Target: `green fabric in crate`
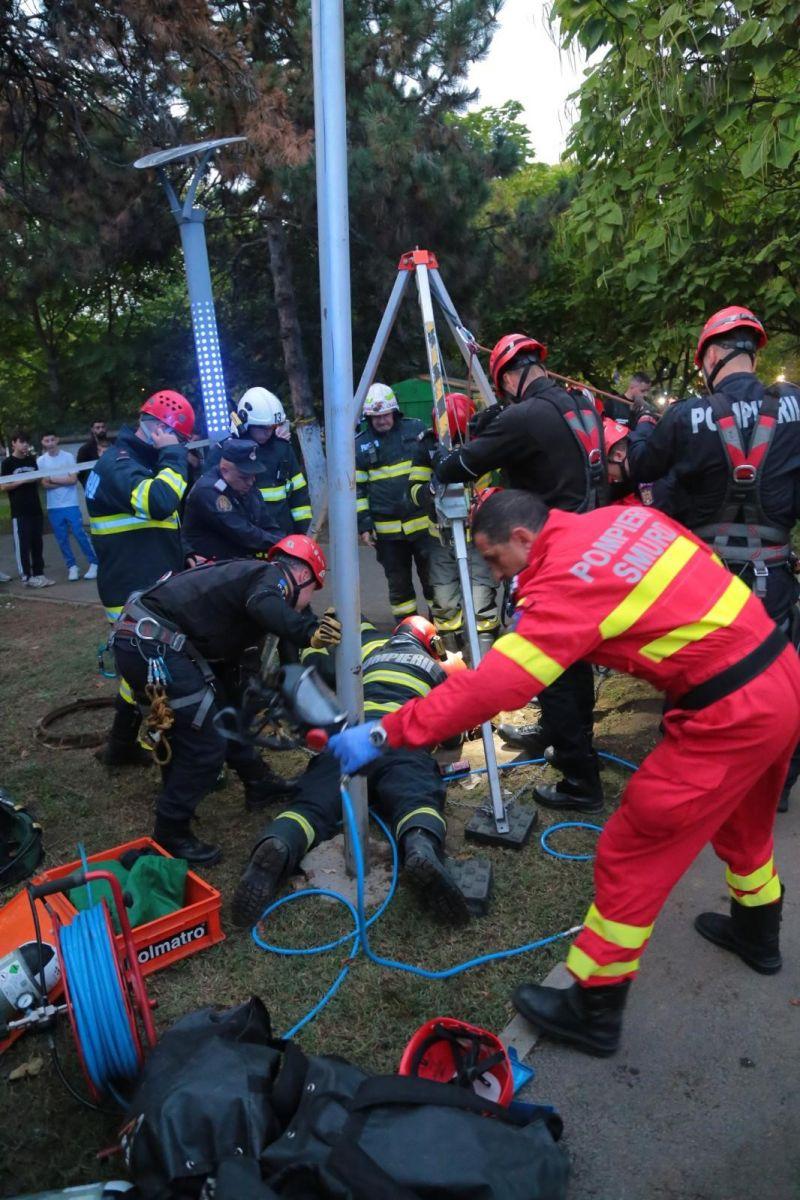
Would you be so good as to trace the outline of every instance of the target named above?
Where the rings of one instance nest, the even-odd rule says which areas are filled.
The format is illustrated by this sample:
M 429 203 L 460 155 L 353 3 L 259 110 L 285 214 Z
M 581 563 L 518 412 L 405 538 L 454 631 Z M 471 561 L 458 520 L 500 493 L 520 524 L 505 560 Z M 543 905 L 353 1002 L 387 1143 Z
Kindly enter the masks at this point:
M 119 880 L 122 890 L 132 896 L 133 904 L 127 911 L 131 926 L 135 928 L 167 915 L 183 907 L 188 866 L 186 860 L 167 857 L 157 854 L 142 854 L 128 871 L 118 860 L 101 861 L 89 864 L 90 870 L 108 870 Z M 103 898 L 107 900 L 115 932 L 121 932 L 110 885 L 104 881 L 94 881 L 88 886 L 72 889 L 69 893 L 69 899 L 76 909 L 83 911 Z

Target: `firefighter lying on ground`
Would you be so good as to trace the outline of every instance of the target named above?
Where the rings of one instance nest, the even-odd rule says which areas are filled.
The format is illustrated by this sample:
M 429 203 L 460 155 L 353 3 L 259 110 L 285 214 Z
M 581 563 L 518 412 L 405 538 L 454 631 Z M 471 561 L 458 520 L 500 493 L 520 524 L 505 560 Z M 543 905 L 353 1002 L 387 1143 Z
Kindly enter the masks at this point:
M 160 723 L 160 737 L 155 744 L 157 761 L 163 762 L 162 788 L 156 804 L 155 840 L 173 855 L 210 867 L 222 857 L 218 847 L 199 841 L 189 825 L 200 802 L 213 787 L 224 763 L 228 761 L 244 783 L 246 808 L 256 810 L 294 791 L 294 785 L 273 774 L 253 747 L 224 739 L 214 722 L 227 697 L 235 698 L 235 673 L 245 654 L 270 634 L 287 639 L 299 647 L 336 645 L 340 639 L 340 625 L 329 612 L 320 620 L 308 608 L 314 590 L 321 588 L 327 567 L 321 548 L 306 535 L 289 535 L 269 550 L 269 562 L 234 560 L 208 563 L 175 575 L 129 598 L 113 631 L 113 648 L 118 670 L 140 703 L 151 705 L 150 719 Z M 167 762 L 160 746 L 164 738 L 169 748 Z
M 463 620 L 461 589 L 457 562 L 451 536 L 446 527 L 439 528 L 433 494 L 429 482 L 413 482 L 409 490 L 412 506 L 426 509 L 428 514 L 429 550 L 429 577 L 431 593 L 431 614 L 446 650 L 453 652 L 461 651 L 469 655 Z M 485 562 L 472 545 L 471 536 L 468 530 L 468 564 L 479 642 L 482 656 L 491 647 L 499 628 L 498 589 Z M 465 393 L 447 393 L 444 398 L 453 445 L 465 444 L 467 438 L 468 422 L 475 412 L 474 402 Z M 432 427 L 421 435 L 419 440 L 429 458 L 433 458 L 438 447 L 435 409 L 432 414 Z
M 442 862 L 446 828 L 444 814 L 445 788 L 436 763 L 426 748 L 390 751 L 366 770 L 370 802 L 390 826 L 399 846 L 403 876 L 437 915 L 452 922 L 464 922 L 470 916 L 462 893 Z M 290 807 L 276 816 L 261 832 L 233 898 L 233 919 L 239 925 L 253 925 L 295 871 L 304 855 L 315 845 L 332 837 L 341 821 L 340 769 L 334 756 L 327 751 L 313 758 L 300 778 Z M 362 652 L 365 714 L 374 717 L 397 709 L 408 697 L 425 695 L 448 677 L 441 663 L 445 653 L 432 624 L 420 616 L 405 618 L 388 640 L 367 623 L 362 624 Z M 327 682 L 334 684 L 332 661 L 325 651 L 304 651 L 302 662 L 317 665 Z
M 229 438 L 222 443 L 220 461 L 204 473 L 187 495 L 182 532 L 187 558 L 199 557 L 205 560 L 264 555 L 283 535 L 261 495 L 257 484 L 266 469 L 258 459 L 256 443 L 246 439 Z
M 402 416 L 394 391 L 386 385 L 375 383 L 369 388 L 362 412 L 366 427 L 357 433 L 355 449 L 358 531 L 362 543 L 373 547 L 386 576 L 392 613 L 397 620 L 418 610 L 412 570 L 415 564 L 425 597 L 429 602 L 428 556 L 430 545 L 427 513 L 409 501 L 409 486 L 416 482 L 430 482 L 431 470 L 418 438 L 424 429 L 421 421 Z
M 773 830 L 777 804 L 800 727 L 800 663 L 792 647 L 745 584 L 728 573 L 700 540 L 653 508 L 606 508 L 584 515 L 551 512 L 531 493 L 507 491 L 489 498 L 476 515 L 473 530 L 476 544 L 498 577 L 518 577 L 518 603 L 510 632 L 500 638 L 476 671 L 453 675 L 441 688 L 378 720 L 347 730 L 331 739 L 331 748 L 347 774 L 380 760 L 381 750 L 417 747 L 487 720 L 497 709 L 513 709 L 546 686 L 576 659 L 585 659 L 642 677 L 667 695 L 662 739 L 635 773 L 598 841 L 595 863 L 595 898 L 566 962 L 577 983 L 567 990 L 524 984 L 514 994 L 517 1009 L 543 1031 L 597 1055 L 617 1050 L 626 996 L 659 913 L 673 887 L 709 840 L 724 863 L 731 900 L 730 917 L 703 912 L 694 923 L 702 937 L 733 952 L 757 972 L 771 975 L 781 968 L 779 933 L 783 890 L 773 861 Z

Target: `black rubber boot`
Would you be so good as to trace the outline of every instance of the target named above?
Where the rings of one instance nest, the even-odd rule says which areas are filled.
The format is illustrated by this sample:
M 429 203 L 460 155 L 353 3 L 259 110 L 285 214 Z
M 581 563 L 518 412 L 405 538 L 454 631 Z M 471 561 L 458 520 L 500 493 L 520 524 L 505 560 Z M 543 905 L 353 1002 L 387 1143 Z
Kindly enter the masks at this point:
M 696 930 L 709 941 L 738 955 L 747 965 L 760 974 L 772 975 L 781 970 L 782 962 L 779 941 L 783 899 L 782 894 L 780 900 L 771 904 L 753 907 L 744 906 L 732 899 L 730 916 L 708 912 L 700 914 L 694 921 Z
M 622 1017 L 631 981 L 617 984 L 597 987 L 582 987 L 577 984 L 565 989 L 529 984 L 522 985 L 514 992 L 513 1003 L 518 1012 L 528 1021 L 550 1037 L 571 1043 L 589 1054 L 604 1057 L 614 1054 L 618 1048 L 621 1033 Z
M 256 844 L 247 866 L 235 890 L 232 903 L 232 917 L 235 924 L 241 928 L 254 925 L 296 868 L 297 861 L 291 847 L 281 838 L 271 836 Z
M 109 768 L 133 766 L 143 767 L 153 765 L 154 756 L 140 745 L 137 739 L 141 723 L 141 713 L 138 707 L 127 703 L 118 696 L 115 699 L 113 720 L 106 744 L 95 752 L 94 758 L 103 765 Z
M 564 777 L 553 786 L 547 785 L 534 786 L 533 793 L 539 805 L 549 809 L 574 811 L 586 814 L 596 814 L 602 811 L 604 803 L 602 788 L 589 781 Z
M 525 752 L 530 758 L 540 758 L 544 756 L 545 751 L 551 744 L 552 740 L 539 723 L 516 726 L 501 724 L 496 726 L 496 731 L 505 744 L 512 749 L 518 749 Z
M 439 917 L 453 924 L 464 924 L 471 918 L 465 897 L 455 881 L 450 875 L 440 856 L 440 844 L 432 834 L 420 828 L 413 828 L 401 838 L 400 842 L 403 858 L 403 875 L 417 891 L 424 904 Z
M 543 756 L 546 763 L 565 774 L 569 775 L 569 766 L 560 757 L 554 746 L 550 746 L 545 749 Z M 607 763 L 596 752 L 594 756 L 598 773 L 607 769 Z
M 152 836 L 154 840 L 171 855 L 177 858 L 182 858 L 193 865 L 209 867 L 218 863 L 222 857 L 222 850 L 215 845 L 203 842 L 194 835 L 189 822 L 169 821 L 157 816 Z
M 267 768 L 264 775 L 257 780 L 244 781 L 245 799 L 245 807 L 247 811 L 257 812 L 296 793 L 297 785 L 295 781 L 285 779 L 275 774 Z

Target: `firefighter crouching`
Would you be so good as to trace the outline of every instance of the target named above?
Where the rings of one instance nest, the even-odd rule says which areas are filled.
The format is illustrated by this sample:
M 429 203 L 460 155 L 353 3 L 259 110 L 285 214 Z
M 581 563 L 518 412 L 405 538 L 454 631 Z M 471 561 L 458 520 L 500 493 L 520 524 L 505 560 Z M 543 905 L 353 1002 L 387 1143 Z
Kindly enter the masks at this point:
M 183 521 L 183 540 L 188 558 L 215 559 L 264 555 L 283 535 L 262 498 L 257 485 L 265 470 L 257 455 L 257 444 L 247 439 L 228 438 L 221 446 L 222 456 L 217 464 L 205 472 L 188 494 Z
M 179 393 L 165 389 L 150 396 L 141 407 L 136 430 L 123 426 L 114 444 L 100 458 L 86 480 L 85 493 L 93 543 L 98 559 L 97 588 L 108 620 L 116 621 L 128 596 L 137 589 L 145 589 L 166 573 L 183 569 L 183 557 L 178 510 L 187 485 L 187 442 L 194 429 L 194 412 L 189 401 Z M 137 744 L 141 715 L 123 679 L 115 705 L 115 715 L 107 744 L 95 756 L 107 766 L 149 765 L 152 757 Z
M 226 760 L 244 782 L 246 808 L 257 811 L 295 787 L 272 773 L 255 749 L 223 738 L 214 721 L 226 701 L 227 684 L 248 650 L 262 643 L 266 633 L 287 639 L 299 647 L 336 645 L 340 639 L 340 625 L 330 613 L 319 619 L 308 608 L 314 591 L 322 586 L 327 566 L 320 546 L 304 535 L 289 535 L 269 550 L 269 562 L 234 560 L 205 564 L 173 576 L 129 598 L 113 631 L 113 648 L 118 670 L 129 683 L 138 702 L 151 704 L 149 723 L 158 760 L 164 764 L 153 836 L 166 850 L 193 863 L 212 865 L 221 857 L 218 847 L 200 841 L 192 832 L 190 823 L 199 803 L 212 788 Z M 169 746 L 166 754 L 161 751 L 164 738 Z
M 446 527 L 439 528 L 430 483 L 412 483 L 410 493 L 413 506 L 427 507 L 429 518 L 429 577 L 431 593 L 431 613 L 438 632 L 447 650 L 469 652 L 464 629 L 461 589 L 457 562 L 451 538 Z M 498 589 L 486 564 L 471 542 L 471 534 L 467 530 L 468 548 L 468 566 L 481 655 L 491 647 L 499 628 Z M 464 393 L 447 393 L 444 398 L 453 445 L 465 444 L 469 421 L 475 412 L 474 401 Z M 432 415 L 432 428 L 421 435 L 420 441 L 429 457 L 433 457 L 437 447 L 435 409 Z
M 731 916 L 703 912 L 694 926 L 705 939 L 734 952 L 754 970 L 769 975 L 781 969 L 779 934 L 783 890 L 773 860 L 773 830 L 776 808 L 792 751 L 800 735 L 800 663 L 792 647 L 745 584 L 722 567 L 705 544 L 660 512 L 646 507 L 603 508 L 584 515 L 550 511 L 531 493 L 506 491 L 487 500 L 474 519 L 474 540 L 498 577 L 518 576 L 518 602 L 510 632 L 500 638 L 475 672 L 459 672 L 430 694 L 376 720 L 343 732 L 331 740 L 331 748 L 347 774 L 379 759 L 382 750 L 421 747 L 483 722 L 499 709 L 515 709 L 561 674 L 574 660 L 585 659 L 642 677 L 667 695 L 662 739 L 633 776 L 599 839 L 595 861 L 595 897 L 566 961 L 576 983 L 567 991 L 524 983 L 514 995 L 516 1008 L 541 1030 L 593 1054 L 610 1055 L 618 1047 L 624 1004 L 658 914 L 673 887 L 709 840 L 725 864 Z
M 444 815 L 445 789 L 436 762 L 426 749 L 398 749 L 380 757 L 366 769 L 370 803 L 390 825 L 399 846 L 404 878 L 435 914 L 450 922 L 463 923 L 470 915 L 463 895 L 442 861 L 446 827 Z M 253 925 L 293 873 L 311 846 L 332 838 L 341 820 L 340 770 L 336 758 L 326 751 L 313 759 L 299 780 L 290 806 L 269 823 L 261 833 L 233 898 L 233 919 L 239 925 Z M 395 710 L 409 697 L 424 695 L 447 678 L 441 662 L 446 654 L 431 623 L 420 616 L 404 618 L 390 639 L 382 638 L 369 624 L 362 625 L 362 650 L 365 715 L 373 718 Z M 331 683 L 329 655 L 313 650 L 302 654 L 303 662 L 316 665 Z
M 644 413 L 631 436 L 629 467 L 634 480 L 673 478 L 669 512 L 711 546 L 728 568 L 754 590 L 774 620 L 798 647 L 800 639 L 797 616 L 798 580 L 794 572 L 791 532 L 800 515 L 800 386 L 787 382 L 765 387 L 755 374 L 756 354 L 767 343 L 767 334 L 759 318 L 743 306 L 731 306 L 711 315 L 700 334 L 694 362 L 706 379 L 708 394 L 671 405 L 657 425 Z M 780 806 L 783 812 L 788 806 L 788 794 L 800 772 L 800 752 L 790 766 Z
M 544 365 L 548 352 L 546 345 L 521 333 L 501 337 L 491 353 L 489 367 L 493 388 L 508 406 L 488 408 L 474 418 L 470 443 L 440 452 L 433 471 L 441 482 L 474 482 L 490 470 L 501 469 L 506 484 L 538 494 L 548 507 L 577 512 L 589 511 L 607 502 L 606 468 L 599 415 L 584 393 L 568 393 L 548 378 Z M 590 664 L 576 661 L 540 695 L 541 723 L 513 731 L 501 728 L 499 732 L 508 743 L 536 758 L 552 745 L 554 762 L 565 775 L 553 786 L 536 786 L 537 801 L 545 807 L 594 813 L 602 810 L 603 798 L 598 759 L 593 747 L 594 676 Z
M 430 544 L 427 513 L 410 502 L 409 489 L 412 484 L 430 482 L 431 470 L 419 438 L 425 429 L 421 421 L 402 416 L 394 392 L 385 384 L 373 384 L 367 393 L 362 412 L 367 428 L 356 435 L 355 452 L 358 530 L 361 542 L 374 548 L 387 580 L 391 610 L 397 620 L 418 610 L 412 571 L 415 564 L 427 601 L 430 595 L 428 564 Z

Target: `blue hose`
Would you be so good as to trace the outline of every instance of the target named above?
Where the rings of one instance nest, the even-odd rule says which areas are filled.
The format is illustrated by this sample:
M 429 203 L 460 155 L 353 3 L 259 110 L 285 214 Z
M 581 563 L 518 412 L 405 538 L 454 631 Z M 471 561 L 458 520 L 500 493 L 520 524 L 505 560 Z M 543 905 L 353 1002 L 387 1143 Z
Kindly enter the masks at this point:
M 254 942 L 260 949 L 284 956 L 292 957 L 322 953 L 340 946 L 352 938 L 350 958 L 323 997 L 282 1036 L 287 1039 L 295 1037 L 302 1028 L 315 1018 L 337 992 L 349 973 L 353 962 L 360 952 L 377 965 L 432 980 L 448 979 L 481 965 L 522 955 L 573 935 L 581 929 L 580 925 L 518 947 L 493 952 L 473 958 L 449 968 L 434 971 L 380 956 L 370 947 L 368 930 L 385 912 L 394 896 L 398 882 L 399 864 L 397 845 L 390 831 L 378 815 L 370 811 L 370 816 L 384 832 L 392 851 L 392 879 L 387 897 L 371 917 L 367 918 L 364 905 L 364 860 L 349 792 L 342 784 L 341 790 L 344 818 L 350 831 L 357 874 L 357 906 L 353 905 L 346 897 L 329 889 L 305 889 L 280 898 L 268 906 L 251 932 Z M 352 931 L 331 942 L 301 949 L 278 946 L 263 939 L 257 926 L 283 905 L 313 896 L 326 896 L 343 905 L 350 913 L 354 926 Z M 568 827 L 586 827 L 600 831 L 601 827 L 580 822 L 563 822 L 542 834 L 541 842 L 546 852 L 557 858 L 587 859 L 592 856 L 564 854 L 554 851 L 545 844 L 547 833 Z M 600 752 L 602 758 L 635 772 L 637 768 L 635 764 L 611 754 Z M 500 770 L 545 763 L 543 758 L 499 764 Z M 486 774 L 487 768 L 474 768 L 468 774 Z
M 555 824 L 544 830 L 540 836 L 540 844 L 543 850 L 552 857 L 563 860 L 582 861 L 591 861 L 594 856 L 590 854 L 576 854 L 557 851 L 550 847 L 548 841 L 551 834 L 569 828 L 579 828 L 591 830 L 600 833 L 603 827 L 592 823 L 577 821 L 569 821 Z
M 139 1072 L 139 1057 L 129 1022 L 123 995 L 120 990 L 113 940 L 109 936 L 104 904 L 100 903 L 87 910 L 77 913 L 70 925 L 64 927 L 61 934 L 61 950 L 79 1044 L 90 1080 L 99 1093 L 111 1091 L 113 1080 L 134 1079 Z

